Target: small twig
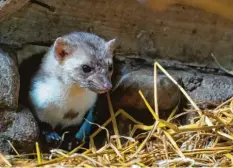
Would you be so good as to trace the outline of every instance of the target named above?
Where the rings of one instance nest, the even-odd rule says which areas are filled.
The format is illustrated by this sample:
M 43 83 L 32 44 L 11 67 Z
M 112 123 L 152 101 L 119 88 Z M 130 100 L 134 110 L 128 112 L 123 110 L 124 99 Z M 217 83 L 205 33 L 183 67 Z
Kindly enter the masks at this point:
M 196 109 L 201 117 L 202 113 L 202 112 L 196 104 L 191 98 L 188 94 L 183 88 L 182 85 L 181 87 L 179 83 L 178 85 L 178 83 L 165 69 L 157 62 L 155 62 L 155 63 L 162 72 L 176 85 L 185 96 L 189 101 L 195 109 L 195 111 Z
M 84 119 L 90 124 L 95 125 L 101 129 L 106 131 L 107 138 L 107 142 L 109 142 L 110 138 L 110 135 L 108 129 L 103 126 L 100 126 L 100 125 L 87 120 L 88 119 Z
M 0 159 L 2 159 L 7 165 L 11 167 L 12 166 L 8 160 L 1 154 L 3 153 L 0 153 Z
M 105 166 L 99 162 L 94 160 L 94 159 L 91 158 L 83 154 L 80 154 L 76 153 L 72 155 L 72 157 L 76 157 L 77 156 L 82 157 L 92 162 L 93 163 L 102 167 L 107 167 Z
M 225 105 L 231 102 L 232 100 L 233 102 L 233 97 L 229 99 L 221 104 L 212 111 L 216 111 Z
M 52 148 L 51 153 L 56 153 L 64 157 L 68 157 L 67 158 L 70 156 L 62 152 L 62 150 L 57 149 L 53 149 Z
M 159 127 L 161 127 L 163 125 L 168 127 L 174 130 L 177 130 L 177 126 L 176 125 L 161 119 L 159 119 L 159 118 L 154 111 L 146 99 L 140 89 L 139 92 L 139 93 L 147 107 L 150 113 L 151 113 L 155 120 L 159 122 Z
M 120 136 L 115 135 L 111 136 L 110 140 L 111 139 L 123 138 L 128 140 L 132 142 L 135 142 L 135 139 L 131 137 L 124 136 Z
M 20 155 L 18 152 L 9 140 L 7 140 L 7 141 L 11 147 L 18 156 Z
M 106 150 L 109 146 L 109 144 L 106 144 L 98 150 L 96 151 L 97 155 L 99 153 L 101 153 Z
M 123 160 L 125 159 L 123 157 L 117 148 L 111 143 L 110 142 L 110 147 L 114 150 L 117 155 L 118 156 Z
M 176 150 L 176 151 L 179 155 L 181 158 L 185 158 L 185 157 L 181 150 L 175 141 L 171 136 L 169 133 L 164 130 L 165 131 L 163 131 L 165 135 L 171 143 Z
M 166 159 L 169 159 L 167 145 L 167 143 L 165 135 L 162 136 L 164 148 Z
M 38 164 L 41 164 L 42 163 L 40 150 L 38 142 L 36 142 L 36 150 L 37 156 Z
M 109 107 L 110 115 L 111 113 L 111 118 L 113 126 L 114 132 L 115 135 L 119 135 L 119 132 L 116 120 L 114 113 L 113 107 L 111 101 L 109 93 L 107 93 L 107 98 Z M 120 150 L 122 147 L 120 139 L 117 139 L 117 145 Z
M 77 152 L 84 144 L 85 143 L 81 143 L 81 144 L 70 152 L 69 151 L 68 155 L 71 155 Z
M 157 67 L 155 63 L 154 66 L 154 104 L 155 112 L 157 115 L 159 119 L 159 115 L 158 102 L 158 98 L 157 83 Z
M 157 127 L 159 123 L 160 122 L 156 121 L 155 122 L 152 129 L 144 140 L 138 148 L 136 152 L 130 157 L 130 159 L 136 156 L 143 148 L 151 137 L 157 128 Z

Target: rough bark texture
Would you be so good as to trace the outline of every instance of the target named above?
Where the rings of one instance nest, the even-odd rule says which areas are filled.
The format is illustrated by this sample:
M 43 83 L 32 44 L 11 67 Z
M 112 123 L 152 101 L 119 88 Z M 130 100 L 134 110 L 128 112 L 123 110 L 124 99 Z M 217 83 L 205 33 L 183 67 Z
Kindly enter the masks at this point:
M 123 54 L 135 53 L 139 53 L 143 56 L 148 55 L 152 57 L 180 60 L 186 62 L 196 62 L 209 65 L 213 61 L 209 55 L 210 52 L 214 52 L 218 59 L 220 58 L 225 67 L 231 67 L 233 47 L 233 35 L 232 22 L 220 16 L 197 9 L 183 5 L 178 5 L 170 6 L 167 11 L 156 12 L 142 5 L 135 0 L 101 0 L 97 1 L 93 0 L 85 1 L 87 0 L 72 0 L 68 1 L 62 0 L 50 0 L 52 1 L 40 0 L 55 8 L 55 12 L 36 4 L 31 4 L 27 5 L 14 14 L 7 20 L 3 21 L 0 25 L 0 42 L 20 45 L 27 42 L 40 42 L 47 43 L 59 36 L 74 30 L 81 31 L 91 31 L 108 39 L 115 37 L 119 37 L 119 52 L 123 52 Z

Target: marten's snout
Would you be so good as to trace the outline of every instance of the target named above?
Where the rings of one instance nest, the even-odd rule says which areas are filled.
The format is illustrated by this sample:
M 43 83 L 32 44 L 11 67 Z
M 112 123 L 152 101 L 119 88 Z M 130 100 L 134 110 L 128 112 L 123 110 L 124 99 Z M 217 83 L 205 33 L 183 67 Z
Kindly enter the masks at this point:
M 99 85 L 100 84 L 97 92 L 103 93 L 107 92 L 112 88 L 112 84 L 111 81 L 106 79 L 106 80 L 99 81 Z
M 88 83 L 89 85 L 88 87 L 89 89 L 98 93 L 103 93 L 107 92 L 112 88 L 112 84 L 111 81 L 107 75 L 98 74 L 97 76 L 96 74 L 94 75 L 90 78 L 89 79 Z
M 104 87 L 106 90 L 110 90 L 112 88 L 112 84 L 110 82 L 106 82 L 104 83 Z
M 112 85 L 111 81 L 108 76 L 109 75 L 100 75 L 99 78 L 99 82 L 102 86 L 101 85 L 100 90 L 103 90 L 105 92 L 109 91 L 112 87 Z

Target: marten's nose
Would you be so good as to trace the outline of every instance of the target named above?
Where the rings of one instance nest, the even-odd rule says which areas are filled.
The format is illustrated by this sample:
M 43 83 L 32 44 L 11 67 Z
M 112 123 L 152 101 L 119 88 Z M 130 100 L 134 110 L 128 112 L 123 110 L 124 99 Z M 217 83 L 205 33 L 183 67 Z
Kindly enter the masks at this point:
M 104 84 L 104 88 L 109 90 L 110 89 L 112 88 L 112 84 L 108 82 L 105 82 Z

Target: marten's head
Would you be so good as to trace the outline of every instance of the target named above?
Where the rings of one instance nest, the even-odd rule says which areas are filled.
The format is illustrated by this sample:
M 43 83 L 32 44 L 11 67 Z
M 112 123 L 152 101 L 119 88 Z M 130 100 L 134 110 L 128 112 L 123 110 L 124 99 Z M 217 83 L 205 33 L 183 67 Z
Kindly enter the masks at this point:
M 108 91 L 112 88 L 111 78 L 113 71 L 113 52 L 115 44 L 115 38 L 107 42 L 103 39 L 93 34 L 81 32 L 73 32 L 73 33 L 57 38 L 53 46 L 53 52 L 58 64 L 59 71 L 61 79 L 67 82 L 80 85 L 80 87 L 87 88 L 97 93 L 104 93 Z

